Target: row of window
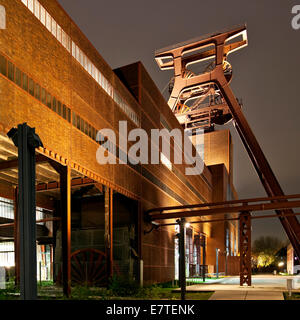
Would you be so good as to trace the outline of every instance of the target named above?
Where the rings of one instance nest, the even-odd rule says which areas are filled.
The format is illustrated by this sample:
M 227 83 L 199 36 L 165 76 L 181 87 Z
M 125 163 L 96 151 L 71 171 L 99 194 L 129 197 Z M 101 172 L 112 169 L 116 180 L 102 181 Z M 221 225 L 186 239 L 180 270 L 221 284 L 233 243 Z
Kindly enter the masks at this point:
M 71 120 L 71 110 L 67 106 L 57 99 L 50 94 L 46 89 L 42 87 L 32 79 L 25 73 L 18 68 L 11 62 L 7 60 L 4 56 L 0 55 L 0 73 L 7 77 L 9 79 L 17 84 L 21 88 L 40 101 L 45 105 L 52 110 L 57 113 L 65 119 L 70 122 Z
M 95 141 L 96 141 L 96 137 L 97 131 L 94 127 L 83 119 L 68 107 L 64 104 L 33 80 L 26 74 L 16 67 L 13 63 L 8 60 L 2 55 L 0 53 L 0 73 L 9 79 L 14 82 L 21 88 L 40 101 L 50 109 L 58 114 L 70 123 L 71 123 L 71 113 L 72 115 L 72 124 L 81 131 Z
M 138 126 L 140 125 L 140 120 L 138 116 L 129 106 L 125 101 L 112 86 L 110 83 L 103 75 L 88 58 L 83 52 L 72 40 L 67 34 L 45 9 L 39 2 L 38 0 L 21 0 L 28 8 L 53 35 L 65 48 L 81 65 L 94 79 L 119 106 L 128 117 Z

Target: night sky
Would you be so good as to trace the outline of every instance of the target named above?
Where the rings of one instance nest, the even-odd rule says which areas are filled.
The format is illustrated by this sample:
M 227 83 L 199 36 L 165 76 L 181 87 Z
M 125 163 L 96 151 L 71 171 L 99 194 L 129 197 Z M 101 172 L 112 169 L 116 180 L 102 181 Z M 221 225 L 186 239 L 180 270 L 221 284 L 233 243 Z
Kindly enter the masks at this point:
M 170 71 L 160 71 L 154 59 L 154 50 L 239 24 L 247 23 L 249 46 L 229 56 L 229 60 L 233 68 L 233 78 L 231 86 L 236 96 L 243 99 L 243 111 L 285 193 L 290 194 L 300 193 L 300 171 L 298 163 L 300 156 L 299 140 L 300 136 L 300 90 L 299 86 L 300 66 L 300 30 L 292 30 L 291 21 L 293 16 L 291 12 L 293 6 L 300 3 L 300 1 L 280 0 L 217 0 L 211 1 L 147 0 L 112 0 L 108 1 L 86 0 L 58 0 L 112 68 L 112 69 L 138 61 L 142 62 L 157 85 L 162 92 L 173 73 Z M 266 196 L 265 192 L 241 143 L 231 124 L 229 124 L 234 144 L 234 182 L 240 198 L 257 197 Z M 264 219 L 253 222 L 253 238 L 263 235 L 269 235 L 286 239 L 283 229 L 277 219 Z

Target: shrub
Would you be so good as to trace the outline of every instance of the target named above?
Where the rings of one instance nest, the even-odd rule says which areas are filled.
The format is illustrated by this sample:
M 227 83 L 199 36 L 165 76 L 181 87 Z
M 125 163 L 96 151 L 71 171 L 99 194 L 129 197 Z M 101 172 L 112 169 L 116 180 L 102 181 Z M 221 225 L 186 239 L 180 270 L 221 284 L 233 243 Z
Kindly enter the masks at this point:
M 139 292 L 140 288 L 138 283 L 132 279 L 124 277 L 121 277 L 113 276 L 110 281 L 109 285 L 109 289 L 113 295 L 120 296 L 130 296 L 137 295 Z

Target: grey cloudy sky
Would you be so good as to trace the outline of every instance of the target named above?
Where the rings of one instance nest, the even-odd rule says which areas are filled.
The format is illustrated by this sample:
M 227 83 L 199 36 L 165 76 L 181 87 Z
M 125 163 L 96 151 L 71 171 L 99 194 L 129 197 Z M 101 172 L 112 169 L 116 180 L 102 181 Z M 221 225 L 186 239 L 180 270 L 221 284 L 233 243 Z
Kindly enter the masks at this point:
M 243 99 L 245 114 L 283 189 L 286 194 L 300 193 L 300 171 L 298 163 L 300 156 L 299 140 L 300 136 L 300 90 L 299 86 L 300 66 L 300 32 L 291 28 L 292 6 L 300 4 L 300 0 L 231 0 L 197 1 L 187 0 L 183 1 L 175 0 L 112 0 L 108 1 L 88 0 L 58 0 L 61 4 L 113 69 L 137 61 L 142 61 L 159 88 L 163 90 L 173 73 L 160 71 L 154 60 L 154 50 L 238 24 L 247 23 L 249 46 L 242 50 L 231 55 L 229 59 L 233 67 L 234 76 L 231 85 L 236 96 Z M 265 196 L 265 193 L 242 145 L 230 123 L 234 144 L 234 181 L 240 198 Z M 253 221 L 253 236 L 270 235 L 285 238 L 283 230 L 277 219 Z

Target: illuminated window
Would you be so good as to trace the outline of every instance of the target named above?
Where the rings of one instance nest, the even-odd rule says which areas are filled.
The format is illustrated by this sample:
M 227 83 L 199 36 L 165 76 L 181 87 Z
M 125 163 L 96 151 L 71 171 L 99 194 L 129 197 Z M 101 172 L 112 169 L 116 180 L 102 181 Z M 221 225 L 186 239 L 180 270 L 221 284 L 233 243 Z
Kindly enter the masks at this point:
M 59 42 L 61 42 L 62 32 L 62 31 L 61 27 L 57 24 L 57 38 Z
M 0 244 L 0 267 L 12 267 L 15 265 L 14 256 L 14 242 L 3 242 L 1 243 Z
M 41 5 L 40 8 L 40 20 L 43 25 L 46 25 L 46 14 L 45 10 Z
M 66 38 L 66 34 L 62 29 L 61 34 L 62 32 L 62 38 L 61 42 L 64 47 L 66 47 L 66 40 L 67 42 Z
M 34 13 L 33 4 L 33 0 L 28 0 L 28 5 L 27 5 L 29 10 L 33 13 Z
M 0 217 L 3 218 L 10 219 L 14 219 L 14 212 L 13 201 L 2 197 L 0 197 Z
M 87 60 L 85 55 L 83 55 L 83 66 L 86 71 L 87 69 Z
M 122 98 L 118 99 L 114 99 L 114 97 L 117 94 L 113 87 L 110 83 L 93 64 L 87 57 L 76 45 L 69 36 L 57 23 L 39 2 L 38 0 L 22 0 L 22 3 L 29 8 L 29 9 L 41 22 L 57 39 L 66 49 L 81 65 L 95 80 L 106 92 L 109 95 L 113 98 L 119 106 L 130 119 L 139 127 L 140 120 L 136 113 L 124 102 Z
M 34 13 L 37 18 L 40 19 L 40 4 L 38 0 L 35 0 L 34 9 Z
M 55 20 L 53 18 L 52 20 L 52 34 L 56 37 L 57 36 L 56 33 L 57 25 Z
M 72 55 L 75 59 L 76 57 L 76 46 L 74 42 L 72 40 Z
M 51 33 L 51 17 L 47 11 L 46 12 L 46 27 Z

